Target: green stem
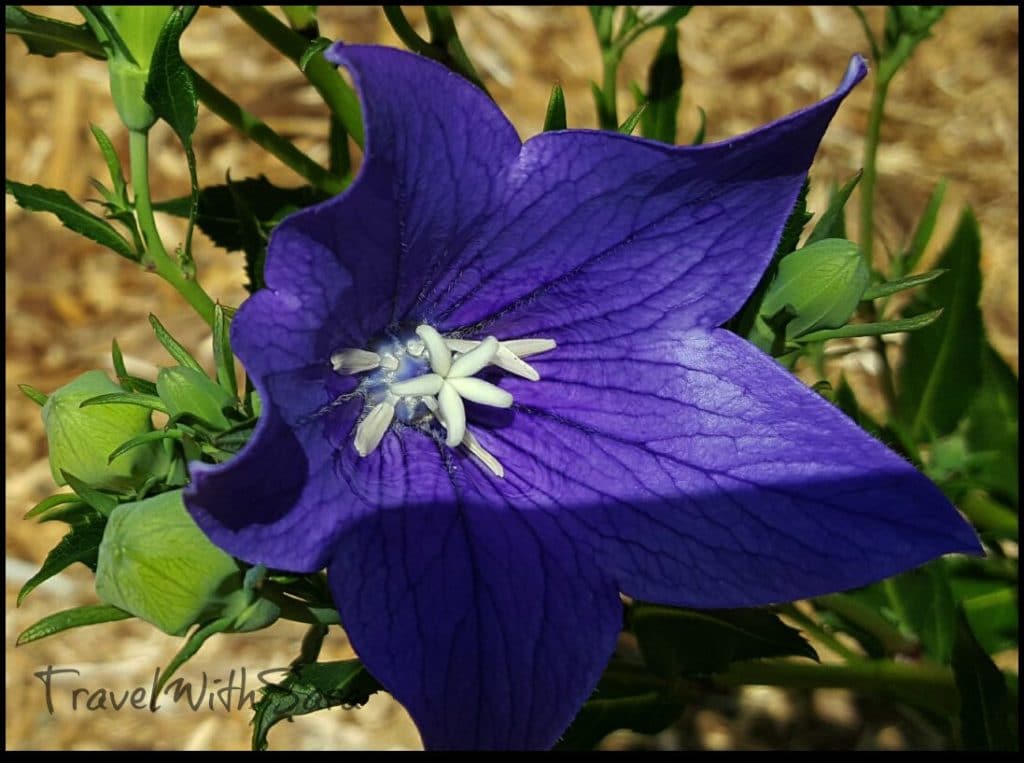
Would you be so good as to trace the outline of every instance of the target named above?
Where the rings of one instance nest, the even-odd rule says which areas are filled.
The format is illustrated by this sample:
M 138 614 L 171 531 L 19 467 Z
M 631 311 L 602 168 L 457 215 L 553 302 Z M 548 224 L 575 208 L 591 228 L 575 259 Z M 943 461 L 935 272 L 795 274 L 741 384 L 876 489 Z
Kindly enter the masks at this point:
M 151 202 L 148 173 L 148 132 L 129 131 L 130 166 L 133 190 L 135 197 L 135 207 L 146 249 L 144 260 L 148 260 L 157 274 L 174 287 L 189 303 L 206 323 L 212 327 L 214 322 L 215 304 L 194 278 L 186 278 L 177 263 L 168 255 L 157 230 Z
M 254 115 L 243 108 L 193 69 L 192 73 L 199 99 L 208 109 L 319 189 L 331 194 L 339 193 L 347 185 L 342 179 L 333 175 Z
M 605 130 L 617 131 L 619 127 L 619 122 L 617 114 L 617 90 L 616 86 L 617 72 L 621 59 L 621 53 L 613 47 L 604 50 L 602 54 L 603 72 L 602 89 L 601 87 L 602 101 L 599 117 L 600 127 Z
M 981 530 L 986 530 L 1017 538 L 1019 531 L 1018 517 L 1015 513 L 992 500 L 985 492 L 977 490 L 970 490 L 957 502 L 959 507 L 973 524 Z
M 860 215 L 860 243 L 862 252 L 869 270 L 873 272 L 874 214 L 874 199 L 877 170 L 876 162 L 885 103 L 890 79 L 883 79 L 880 74 L 876 76 L 870 111 L 863 163 L 863 174 L 860 185 L 861 204 Z
M 929 663 L 912 663 L 861 660 L 845 664 L 822 664 L 777 660 L 759 660 L 732 664 L 726 671 L 713 677 L 713 681 L 720 686 L 767 685 L 789 688 L 842 688 L 860 692 L 882 695 L 948 714 L 956 712 L 959 706 L 959 696 L 952 672 L 949 668 Z
M 363 129 L 360 106 L 356 94 L 345 82 L 337 71 L 320 53 L 310 58 L 303 73 L 321 96 L 332 112 L 337 117 L 358 146 L 363 147 Z M 235 6 L 230 9 L 265 40 L 297 65 L 309 44 L 308 40 L 293 31 L 264 8 L 256 6 Z
M 846 594 L 832 594 L 818 597 L 814 600 L 816 604 L 832 610 L 852 623 L 870 633 L 879 640 L 889 654 L 903 654 L 912 653 L 916 647 L 915 642 L 905 636 L 876 611 Z
M 807 633 L 847 661 L 851 662 L 862 660 L 863 657 L 844 645 L 821 625 L 808 616 L 801 612 L 793 604 L 780 608 L 780 613 L 792 620 Z
M 431 34 L 431 44 L 445 54 L 442 63 L 459 73 L 489 95 L 488 91 L 465 50 L 458 35 L 456 27 L 449 6 L 424 6 L 426 18 Z

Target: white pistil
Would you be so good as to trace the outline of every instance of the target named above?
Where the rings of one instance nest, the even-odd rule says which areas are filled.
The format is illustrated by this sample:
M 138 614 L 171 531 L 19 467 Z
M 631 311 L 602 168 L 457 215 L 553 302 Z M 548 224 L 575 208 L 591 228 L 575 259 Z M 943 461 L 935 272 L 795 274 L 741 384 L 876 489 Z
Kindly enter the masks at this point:
M 438 394 L 439 413 L 447 429 L 446 444 L 450 447 L 455 447 L 463 441 L 466 430 L 466 422 L 465 411 L 462 399 L 454 386 L 449 383 L 443 383 Z
M 430 366 L 434 373 L 443 377 L 447 376 L 451 363 L 451 353 L 440 333 L 432 327 L 426 324 L 422 324 L 416 328 L 417 335 L 424 341 L 429 356 Z
M 449 377 L 445 382 L 445 386 L 452 386 L 460 397 L 477 403 L 500 408 L 509 408 L 513 403 L 513 396 L 506 391 L 486 381 L 472 377 L 454 378 Z
M 370 371 L 381 366 L 381 356 L 374 352 L 353 348 L 348 348 L 335 353 L 331 357 L 332 369 L 341 374 L 350 375 Z
M 357 426 L 354 444 L 357 451 L 361 457 L 365 457 L 377 448 L 394 417 L 395 411 L 394 405 L 386 399 L 374 407 L 363 421 Z
M 390 384 L 389 390 L 392 394 L 400 396 L 412 396 L 435 395 L 441 390 L 444 380 L 441 376 L 435 373 L 431 373 Z
M 475 457 L 495 475 L 500 478 L 504 478 L 504 470 L 502 466 L 494 456 L 483 447 L 471 432 L 468 429 L 465 433 L 462 443 L 467 449 L 469 453 Z

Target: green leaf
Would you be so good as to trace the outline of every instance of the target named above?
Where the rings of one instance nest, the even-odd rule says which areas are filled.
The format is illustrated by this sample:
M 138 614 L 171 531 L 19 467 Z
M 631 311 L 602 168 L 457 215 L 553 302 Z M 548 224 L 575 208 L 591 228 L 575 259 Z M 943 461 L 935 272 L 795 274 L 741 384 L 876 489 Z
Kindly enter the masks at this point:
M 674 23 L 666 26 L 663 39 L 648 70 L 647 108 L 642 115 L 641 132 L 644 137 L 674 145 L 676 140 L 677 124 L 677 116 L 680 104 L 683 79 L 682 69 L 678 53 L 678 33 Z
M 886 582 L 885 587 L 892 607 L 901 623 L 919 639 L 929 657 L 941 664 L 948 664 L 951 656 L 955 621 L 955 605 L 944 560 L 938 559 L 928 564 L 900 575 Z
M 333 41 L 324 37 L 320 37 L 310 43 L 301 55 L 298 62 L 299 69 L 304 73 L 310 61 L 313 57 L 330 47 Z
M 106 519 L 97 514 L 90 512 L 76 522 L 65 536 L 48 554 L 40 570 L 25 583 L 18 594 L 17 601 L 19 607 L 26 596 L 42 583 L 56 575 L 74 563 L 80 562 L 92 570 L 96 569 L 97 554 L 103 535 Z
M 209 638 L 215 635 L 229 630 L 234 618 L 230 616 L 224 616 L 216 619 L 200 627 L 189 636 L 185 644 L 172 659 L 165 670 L 160 672 L 151 696 L 150 709 L 154 712 L 157 708 L 157 700 L 167 683 L 177 670 L 196 654 Z
M 132 614 L 108 605 L 86 605 L 55 613 L 46 617 L 32 625 L 19 635 L 15 645 L 20 646 L 72 628 L 132 618 Z
M 123 443 L 108 455 L 108 461 L 111 462 L 124 453 L 136 447 L 150 443 L 168 439 L 176 440 L 180 440 L 183 436 L 179 430 L 156 430 L 132 438 Z
M 265 287 L 264 271 L 269 232 L 265 232 L 246 198 L 242 195 L 237 187 L 229 178 L 228 188 L 241 234 L 242 248 L 245 258 L 245 269 L 248 281 L 245 285 L 250 294 Z
M 121 504 L 112 512 L 100 547 L 96 576 L 96 591 L 102 600 L 131 613 L 173 635 L 182 635 L 205 616 L 219 613 L 230 593 L 241 587 L 242 577 L 234 560 L 210 542 L 185 509 L 180 490 L 165 493 L 140 501 Z
M 832 194 L 827 208 L 812 230 L 804 246 L 806 246 L 820 240 L 834 238 L 845 238 L 845 207 L 853 191 L 861 179 L 863 172 L 859 171 L 849 180 Z
M 975 751 L 1006 751 L 1016 749 L 1016 741 L 1012 732 L 1011 707 L 1004 678 L 989 656 L 978 643 L 962 610 L 958 610 L 954 644 L 952 654 L 952 667 L 961 702 L 960 716 L 962 745 L 965 749 Z
M 29 53 L 49 57 L 65 52 L 83 52 L 94 58 L 105 58 L 102 47 L 86 24 L 77 25 L 25 11 L 20 5 L 5 6 L 5 33 L 18 35 L 25 42 Z
M 74 503 L 80 502 L 80 498 L 76 495 L 72 493 L 60 493 L 44 499 L 38 503 L 23 516 L 23 519 L 31 519 L 45 514 L 52 509 L 63 504 Z
M 204 373 L 202 366 L 195 359 L 166 329 L 155 315 L 149 314 L 149 320 L 159 341 L 179 365 L 190 368 L 200 373 Z
M 981 347 L 984 341 L 984 332 L 979 304 L 981 282 L 980 271 L 980 233 L 973 213 L 966 208 L 951 240 L 937 265 L 949 271 L 948 276 L 931 283 L 918 294 L 912 314 L 937 306 L 944 308 L 943 316 L 926 330 L 914 332 L 907 342 L 898 381 L 898 417 L 916 441 L 921 441 L 947 434 L 954 430 L 965 411 L 980 379 Z
M 901 266 L 904 272 L 910 272 L 915 268 L 930 241 L 936 224 L 938 212 L 941 206 L 948 183 L 944 180 L 938 184 L 930 197 L 928 202 L 915 230 L 909 250 L 902 259 Z
M 798 338 L 801 343 L 824 341 L 837 338 L 845 338 L 917 331 L 929 326 L 937 321 L 944 311 L 940 309 L 910 318 L 891 320 L 865 324 L 851 324 L 835 329 L 828 329 L 809 333 Z
M 104 157 L 112 181 L 114 194 L 118 200 L 127 203 L 126 183 L 121 163 L 116 151 L 111 141 L 104 131 L 97 125 L 90 123 L 90 129 Z
M 642 103 L 617 128 L 618 133 L 631 136 L 647 107 L 647 103 Z
M 139 256 L 130 243 L 122 236 L 104 219 L 91 213 L 72 199 L 64 191 L 46 188 L 38 185 L 27 185 L 6 179 L 6 191 L 14 197 L 19 206 L 30 211 L 49 212 L 57 216 L 65 227 L 110 249 L 122 256 L 133 261 L 139 261 Z
M 268 684 L 261 689 L 263 695 L 256 706 L 252 722 L 253 728 L 252 749 L 258 751 L 266 750 L 268 746 L 267 736 L 271 728 L 282 720 L 337 706 L 354 707 L 364 705 L 371 695 L 382 689 L 357 659 L 332 662 L 302 664 L 293 669 L 281 684 Z
M 1018 428 L 1019 417 L 1018 380 L 1012 370 L 987 342 L 981 352 L 981 383 L 969 405 L 964 433 L 971 458 L 968 474 L 983 488 L 1008 500 L 1015 509 L 1019 503 L 1019 451 Z
M 42 407 L 46 404 L 48 397 L 47 395 L 31 385 L 27 384 L 19 384 L 18 386 L 20 391 L 27 397 Z
M 872 300 L 929 283 L 943 275 L 946 271 L 942 269 L 936 269 L 928 272 L 891 281 L 871 285 L 865 291 L 862 297 L 863 302 Z
M 626 729 L 643 734 L 658 734 L 678 719 L 685 707 L 681 700 L 664 692 L 665 681 L 637 669 L 618 664 L 614 659 L 605 672 L 592 696 L 583 706 L 572 723 L 556 746 L 555 750 L 592 750 L 610 733 L 619 729 Z
M 633 607 L 630 617 L 631 628 L 635 633 L 646 662 L 655 673 L 665 676 L 714 673 L 723 670 L 735 661 L 765 657 L 802 656 L 817 660 L 816 652 L 798 631 L 785 625 L 773 612 L 757 609 L 701 611 L 641 604 Z
M 292 187 L 280 187 L 272 184 L 262 175 L 256 178 L 249 178 L 223 185 L 205 186 L 200 193 L 197 223 L 202 231 L 218 246 L 231 251 L 243 250 L 246 242 L 244 223 L 239 217 L 236 198 L 243 200 L 246 207 L 259 223 L 260 230 L 266 235 L 280 219 L 294 211 L 321 202 L 330 196 L 310 186 Z M 153 204 L 156 210 L 182 217 L 188 217 L 189 197 L 183 197 Z
M 97 490 L 83 482 L 73 474 L 62 470 L 61 475 L 65 481 L 83 501 L 104 516 L 109 516 L 119 503 L 117 497 L 105 492 Z
M 552 87 L 542 130 L 544 132 L 566 129 L 567 125 L 566 114 L 566 108 L 563 90 L 560 85 L 556 83 Z
M 645 23 L 647 27 L 656 26 L 666 26 L 673 27 L 681 20 L 692 10 L 694 6 L 676 6 L 659 14 L 653 18 L 646 21 Z
M 983 649 L 990 654 L 1018 647 L 1019 637 L 1019 609 L 1018 590 L 1006 587 L 1005 581 L 999 581 L 990 592 L 962 599 L 961 603 L 972 630 Z
M 213 333 L 213 352 L 218 382 L 233 400 L 237 398 L 238 388 L 234 364 L 234 356 L 231 349 L 229 332 L 230 318 L 226 316 L 223 306 L 218 303 L 215 307 Z
M 138 393 L 116 392 L 95 396 L 84 400 L 79 407 L 84 408 L 92 406 L 119 405 L 132 405 L 164 413 L 168 412 L 166 407 L 159 397 L 152 395 Z

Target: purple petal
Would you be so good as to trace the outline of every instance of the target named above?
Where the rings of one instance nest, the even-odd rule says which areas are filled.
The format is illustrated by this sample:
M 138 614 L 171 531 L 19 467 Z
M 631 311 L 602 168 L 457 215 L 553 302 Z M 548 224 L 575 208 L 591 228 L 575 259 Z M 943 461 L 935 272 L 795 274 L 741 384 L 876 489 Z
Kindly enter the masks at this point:
M 372 513 L 344 533 L 328 575 L 346 632 L 362 662 L 410 712 L 428 749 L 542 749 L 552 746 L 594 688 L 612 652 L 621 623 L 621 606 L 613 585 L 598 573 L 592 561 L 551 517 L 538 513 L 519 513 L 491 506 L 492 500 L 447 481 L 433 485 L 435 502 Z M 447 472 L 437 449 L 432 457 L 416 448 L 435 472 Z
M 945 553 L 980 551 L 974 532 L 931 482 L 766 356 L 727 331 L 696 331 L 658 337 L 639 335 L 602 344 L 562 345 L 545 363 L 540 383 L 510 380 L 504 385 L 518 400 L 510 425 L 479 433 L 480 442 L 504 464 L 507 478 L 493 483 L 517 506 L 552 513 L 581 547 L 593 546 L 595 557 L 624 593 L 660 603 L 701 607 L 752 606 L 807 597 L 866 584 L 910 568 Z

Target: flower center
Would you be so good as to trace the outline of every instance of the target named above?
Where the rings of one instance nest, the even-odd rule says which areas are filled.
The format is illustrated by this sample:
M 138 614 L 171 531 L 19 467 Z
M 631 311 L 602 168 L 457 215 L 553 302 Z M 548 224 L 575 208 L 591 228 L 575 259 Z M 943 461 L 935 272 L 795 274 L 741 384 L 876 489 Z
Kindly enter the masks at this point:
M 389 337 L 370 350 L 350 348 L 340 350 L 331 356 L 332 368 L 341 375 L 363 375 L 358 390 L 366 401 L 364 415 L 355 429 L 354 446 L 360 456 L 365 457 L 377 448 L 394 421 L 430 430 L 436 424 L 444 428 L 444 442 L 449 448 L 463 447 L 498 477 L 504 477 L 504 470 L 496 458 L 483 447 L 467 427 L 464 400 L 498 408 L 510 408 L 514 400 L 508 391 L 475 376 L 490 365 L 532 381 L 540 380 L 539 373 L 522 358 L 554 349 L 556 345 L 552 339 L 521 339 L 501 342 L 491 335 L 481 341 L 445 337 L 428 324 L 422 324 L 408 337 Z

